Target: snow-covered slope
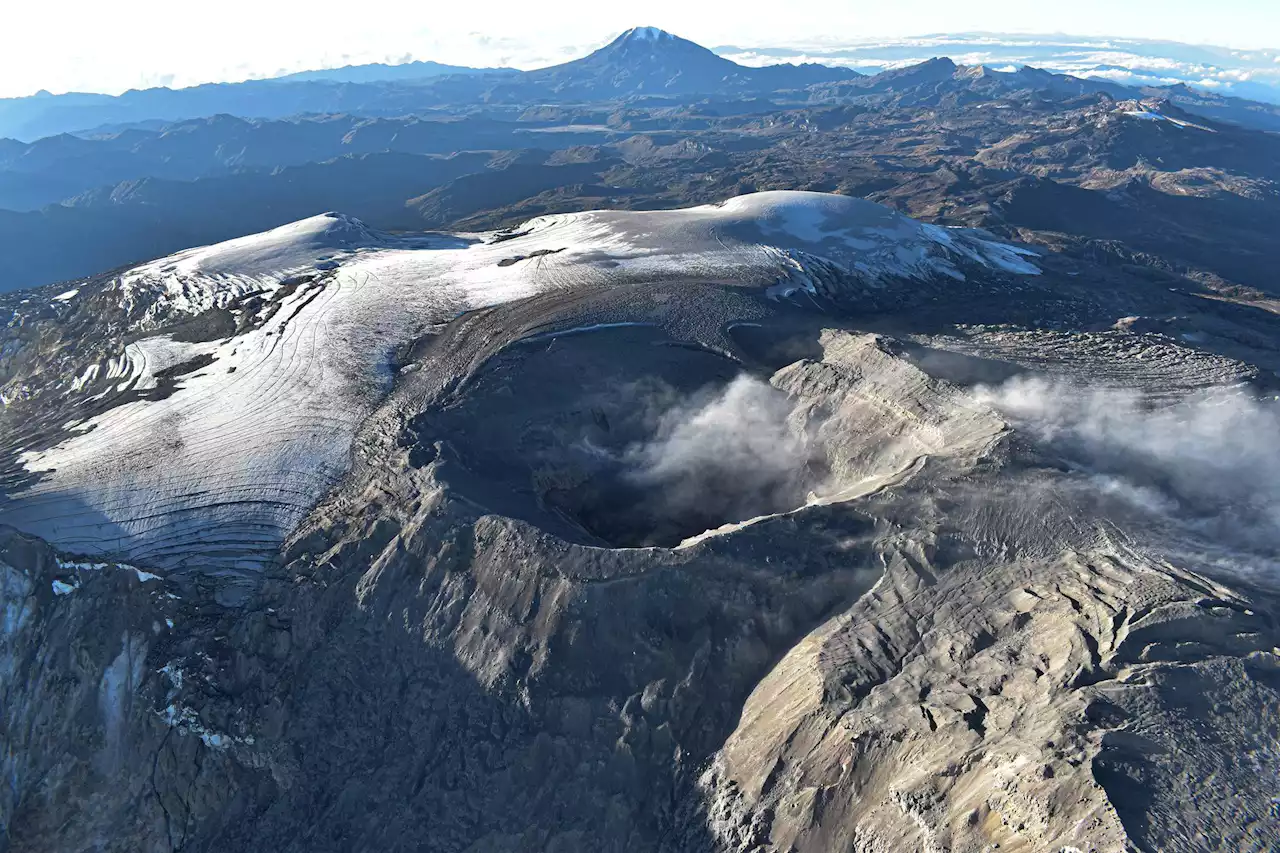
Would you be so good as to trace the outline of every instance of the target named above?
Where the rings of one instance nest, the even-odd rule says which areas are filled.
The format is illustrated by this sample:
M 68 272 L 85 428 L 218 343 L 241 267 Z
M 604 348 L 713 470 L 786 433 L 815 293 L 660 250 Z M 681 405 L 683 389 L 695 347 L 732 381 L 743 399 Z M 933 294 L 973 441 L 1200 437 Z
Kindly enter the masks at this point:
M 975 268 L 997 273 L 1035 274 L 1028 252 L 995 242 L 983 233 L 923 225 L 868 201 L 813 193 L 771 192 L 735 198 L 723 204 L 666 212 L 598 212 L 540 217 L 509 233 L 404 238 L 374 232 L 355 220 L 330 213 L 257 235 L 185 252 L 129 270 L 110 286 L 142 310 L 152 328 L 175 316 L 230 306 L 238 313 L 240 332 L 217 340 L 186 344 L 161 334 L 136 341 L 123 353 L 68 378 L 68 393 L 97 401 L 123 394 L 121 404 L 68 426 L 63 441 L 20 456 L 26 471 L 40 476 L 0 508 L 0 519 L 74 553 L 107 555 L 150 567 L 240 574 L 258 569 L 304 514 L 346 470 L 354 432 L 393 385 L 395 348 L 460 313 L 545 292 L 688 280 L 740 286 L 773 298 L 830 296 L 831 272 L 857 296 L 905 279 L 956 281 Z M 137 400 L 126 393 L 155 386 L 162 371 L 171 393 Z M 811 270 L 822 269 L 826 290 L 816 287 Z
M 194 248 L 137 267 L 121 276 L 122 301 L 127 305 L 144 305 L 152 321 L 176 313 L 195 313 L 215 307 L 222 307 L 248 293 L 272 288 L 291 273 L 336 267 L 341 260 L 358 250 L 378 245 L 386 239 L 358 220 L 338 213 L 326 213 L 260 233 L 209 246 Z
M 1181 128 L 1187 128 L 1204 131 L 1211 133 L 1217 133 L 1215 129 L 1165 114 L 1160 108 L 1158 104 L 1152 104 L 1136 101 L 1128 101 L 1117 105 L 1115 112 L 1128 118 L 1151 122 L 1168 123 Z

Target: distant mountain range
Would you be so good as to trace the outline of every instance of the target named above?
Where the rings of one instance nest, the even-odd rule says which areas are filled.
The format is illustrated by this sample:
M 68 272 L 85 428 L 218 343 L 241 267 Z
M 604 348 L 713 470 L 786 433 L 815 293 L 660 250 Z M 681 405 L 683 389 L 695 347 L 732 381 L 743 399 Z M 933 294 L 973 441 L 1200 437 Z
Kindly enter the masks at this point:
M 367 83 L 420 80 L 450 74 L 492 74 L 496 73 L 519 74 L 519 70 L 511 68 L 476 68 L 438 63 L 433 61 L 414 61 L 398 64 L 377 63 L 358 65 L 349 65 L 337 68 L 298 72 L 270 79 L 286 82 L 314 82 Z
M 1117 97 L 1158 94 L 1206 116 L 1267 130 L 1280 130 L 1280 104 L 1250 101 L 1235 95 L 1261 96 L 1275 91 L 1235 81 L 1228 68 L 1212 80 L 1213 92 L 1155 74 L 1159 50 L 1174 51 L 1188 74 L 1206 72 L 1210 60 L 1240 53 L 1160 43 L 1121 42 L 1104 49 L 1087 41 L 1093 58 L 1114 56 L 1134 67 L 1091 64 L 1062 45 L 1058 53 L 1044 53 L 1044 64 L 1026 60 L 1042 55 L 1020 43 L 1003 48 L 995 36 L 924 39 L 898 45 L 868 45 L 808 52 L 792 49 L 707 48 L 653 27 L 636 27 L 584 58 L 528 72 L 507 68 L 476 68 L 423 61 L 394 64 L 378 63 L 299 72 L 270 79 L 201 85 L 182 89 L 156 88 L 130 91 L 118 96 L 78 93 L 0 99 L 0 137 L 29 141 L 64 133 L 108 133 L 132 127 L 156 128 L 168 123 L 220 114 L 266 119 L 312 114 L 348 113 L 366 116 L 398 116 L 466 106 L 474 110 L 532 103 L 569 104 L 650 97 L 674 98 L 772 96 L 869 77 L 883 82 L 899 72 L 916 74 L 921 63 L 908 58 L 957 52 L 968 56 L 990 56 L 983 68 L 993 72 L 1054 74 L 1071 79 L 1083 91 L 1106 91 Z M 844 66 L 854 62 L 869 70 L 867 76 Z M 826 89 L 817 96 L 828 99 L 841 90 Z M 782 64 L 755 65 L 767 59 L 783 60 Z M 815 56 L 833 64 L 808 62 Z
M 510 150 L 546 144 L 537 130 L 550 122 L 497 121 L 473 116 L 452 120 L 365 118 L 349 115 L 326 116 L 303 120 L 249 120 L 225 114 L 173 123 L 157 131 L 137 128 L 88 138 L 62 134 L 27 143 L 0 139 L 0 209 L 24 211 L 71 200 L 91 190 L 146 178 L 173 181 L 207 180 L 250 171 L 269 171 L 348 156 L 385 153 L 446 155 L 465 150 Z M 556 131 L 555 145 L 599 142 L 600 131 L 589 128 L 575 132 L 572 127 Z
M 60 134 L 108 134 L 131 128 L 158 129 L 168 123 L 223 114 L 256 119 L 343 113 L 364 116 L 404 116 L 435 110 L 509 112 L 515 107 L 536 104 L 566 105 L 645 98 L 675 99 L 768 97 L 797 103 L 845 99 L 924 74 L 953 75 L 958 66 L 948 61 L 920 63 L 867 76 L 850 69 L 810 63 L 751 66 L 740 64 L 690 41 L 652 27 L 636 27 L 582 59 L 528 72 L 505 68 L 471 68 L 426 61 L 392 65 L 382 63 L 303 72 L 266 80 L 207 84 L 189 88 L 133 90 L 118 96 L 76 93 L 0 99 L 1 158 L 15 140 L 30 141 Z M 1140 87 L 1102 78 L 1079 78 L 1023 66 L 1008 68 L 978 66 L 969 73 L 986 74 L 1000 86 L 1021 86 L 1037 74 L 1041 84 L 1085 92 L 1106 92 L 1117 98 L 1164 96 L 1201 115 L 1266 130 L 1280 131 L 1280 107 L 1191 88 L 1183 84 Z M 803 58 L 785 50 L 774 54 Z
M 987 174 L 982 181 L 1008 181 L 1014 173 L 1049 175 L 1105 149 L 1107 169 L 1140 171 L 1177 162 L 1210 185 L 1230 185 L 1241 197 L 1270 196 L 1269 186 L 1232 176 L 1268 173 L 1276 137 L 1256 131 L 1280 131 L 1280 108 L 1178 86 L 1140 89 L 1023 67 L 1006 71 L 939 58 L 869 76 L 816 65 L 742 66 L 662 30 L 637 27 L 583 59 L 536 71 L 480 70 L 374 82 L 296 79 L 133 92 L 117 98 L 95 95 L 44 96 L 0 102 L 0 122 L 22 120 L 29 126 L 113 125 L 90 132 L 61 132 L 28 142 L 0 138 L 0 291 L 80 276 L 198 244 L 258 231 L 337 208 L 384 229 L 490 226 L 570 206 L 641 206 L 712 200 L 761 187 L 879 192 L 918 180 L 909 204 L 952 198 L 951 179 L 932 175 L 943 163 L 946 176 L 1023 151 L 1027 133 L 1043 138 L 1030 164 Z M 1128 112 L 1171 119 L 1136 129 L 1129 120 L 1100 135 L 1095 118 Z M 360 66 L 320 73 L 348 79 L 391 72 L 401 66 Z M 923 149 L 902 146 L 906 130 L 928 133 Z M 1181 127 L 1204 124 L 1214 132 L 1180 139 Z M 1076 136 L 1047 132 L 1055 122 L 1068 122 Z M 450 67 L 418 62 L 404 74 Z M 870 146 L 860 154 L 833 153 L 853 144 Z M 1165 145 L 1175 143 L 1198 152 L 1190 158 Z M 166 122 L 171 114 L 209 113 Z M 955 134 L 957 124 L 982 130 Z M 989 210 L 1007 209 L 990 199 Z
M 1280 49 L 1242 49 L 1156 40 L 1076 35 L 1057 33 L 946 32 L 907 38 L 879 40 L 828 38 L 817 44 L 761 47 L 712 46 L 717 54 L 745 64 L 809 61 L 851 67 L 870 75 L 891 69 L 915 65 L 933 56 L 964 57 L 966 64 L 980 64 L 1004 70 L 1029 66 L 1054 72 L 1136 86 L 1169 86 L 1183 83 L 1222 94 L 1280 104 Z
M 0 100 L 0 136 L 28 141 L 47 136 L 159 119 L 174 121 L 223 113 L 252 118 L 277 118 L 309 113 L 356 113 L 364 115 L 402 115 L 428 109 L 465 104 L 496 104 L 599 101 L 640 96 L 760 94 L 859 77 L 855 71 L 812 64 L 785 64 L 758 68 L 739 65 L 689 41 L 652 27 L 629 29 L 606 46 L 581 59 L 528 73 L 503 69 L 473 69 L 422 62 L 405 65 L 364 65 L 326 71 L 305 72 L 275 79 L 205 85 L 175 90 L 163 88 L 130 91 L 118 96 L 73 93 Z

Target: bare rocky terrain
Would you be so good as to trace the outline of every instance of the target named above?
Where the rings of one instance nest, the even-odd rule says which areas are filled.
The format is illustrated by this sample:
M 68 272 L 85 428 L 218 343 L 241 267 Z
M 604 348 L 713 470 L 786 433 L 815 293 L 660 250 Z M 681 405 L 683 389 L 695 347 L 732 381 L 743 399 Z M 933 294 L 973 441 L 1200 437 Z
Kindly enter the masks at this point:
M 884 77 L 828 82 L 830 102 L 739 112 L 609 103 L 605 141 L 495 158 L 401 205 L 398 224 L 331 213 L 97 274 L 0 297 L 0 587 L 4 616 L 0 650 L 0 851 L 954 851 L 1269 851 L 1280 842 L 1280 488 L 1274 221 L 1277 137 L 1184 111 L 1167 100 L 1124 100 L 1069 78 L 988 72 L 937 62 Z M 581 122 L 590 108 L 570 103 L 553 120 Z

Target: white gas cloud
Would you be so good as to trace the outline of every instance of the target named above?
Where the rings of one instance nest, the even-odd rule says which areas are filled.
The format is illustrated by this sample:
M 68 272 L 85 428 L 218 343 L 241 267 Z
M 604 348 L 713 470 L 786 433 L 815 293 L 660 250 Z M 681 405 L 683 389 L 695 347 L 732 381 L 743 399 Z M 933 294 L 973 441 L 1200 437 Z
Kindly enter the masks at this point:
M 1172 401 L 1152 399 L 1136 391 L 1120 389 L 1087 389 L 1037 378 L 1017 378 L 997 387 L 979 389 L 978 398 L 998 409 L 1019 428 L 1062 454 L 1091 485 L 1144 511 L 1175 519 L 1180 527 L 1226 547 L 1247 549 L 1275 556 L 1280 551 L 1280 411 L 1275 400 L 1259 400 L 1238 390 L 1216 389 Z
M 661 414 L 654 438 L 631 447 L 625 452 L 626 477 L 662 501 L 666 513 L 677 514 L 694 512 L 734 522 L 762 514 L 793 509 L 803 503 L 811 467 L 820 457 L 805 435 L 797 433 L 788 421 L 794 407 L 789 397 L 762 380 L 743 374 L 715 393 L 702 393 L 671 407 Z

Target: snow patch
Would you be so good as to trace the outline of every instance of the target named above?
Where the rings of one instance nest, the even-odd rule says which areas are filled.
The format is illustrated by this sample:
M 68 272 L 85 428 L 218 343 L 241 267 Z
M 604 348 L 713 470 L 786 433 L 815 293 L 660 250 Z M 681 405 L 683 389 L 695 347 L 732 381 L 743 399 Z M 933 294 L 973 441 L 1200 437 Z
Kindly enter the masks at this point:
M 206 747 L 218 750 L 226 750 L 234 744 L 253 745 L 256 739 L 251 735 L 240 737 L 217 731 L 206 726 L 193 708 L 172 702 L 157 713 L 167 725 L 174 729 L 182 736 L 192 735 L 198 737 Z
M 140 583 L 163 580 L 162 576 L 130 565 L 104 562 L 97 562 L 66 560 L 58 557 L 57 562 L 60 569 L 77 573 L 86 572 L 98 572 L 113 568 L 132 571 Z M 54 580 L 55 592 L 58 592 L 57 586 L 70 587 L 69 591 L 80 588 L 78 579 L 73 586 Z
M 1212 133 L 1218 132 L 1208 127 L 1167 116 L 1158 111 L 1144 107 L 1120 109 L 1122 115 L 1144 121 L 1153 122 L 1167 122 L 1179 127 L 1199 130 Z
M 631 28 L 624 35 L 624 40 L 629 41 L 641 41 L 656 42 L 665 39 L 672 39 L 672 35 L 658 28 L 649 26 Z
M 184 672 L 176 662 L 170 660 L 167 664 L 156 672 L 165 676 L 170 683 L 170 690 L 167 698 L 172 699 L 182 689 L 184 682 Z M 170 620 L 166 620 L 170 625 L 172 627 Z

